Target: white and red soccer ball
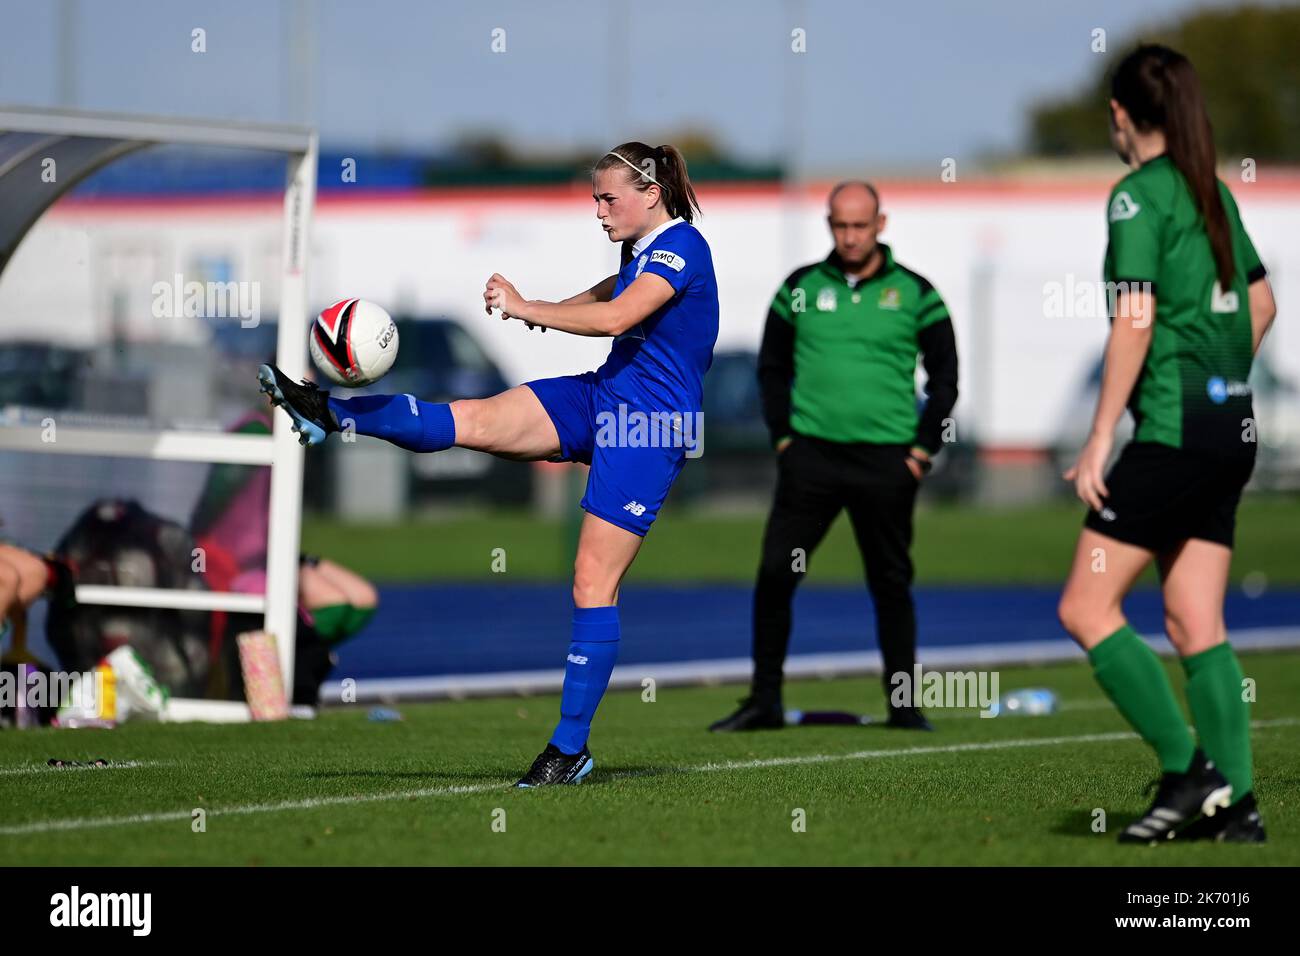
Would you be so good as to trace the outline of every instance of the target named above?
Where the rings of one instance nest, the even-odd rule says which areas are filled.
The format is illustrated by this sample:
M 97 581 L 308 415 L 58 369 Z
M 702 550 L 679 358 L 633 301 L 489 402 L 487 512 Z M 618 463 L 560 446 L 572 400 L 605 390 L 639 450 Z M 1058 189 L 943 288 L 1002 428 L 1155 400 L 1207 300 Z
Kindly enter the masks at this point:
M 313 323 L 309 335 L 309 350 L 314 363 L 321 373 L 336 384 L 347 387 L 360 387 L 377 381 L 391 368 L 397 355 L 399 342 L 397 327 L 388 313 L 377 304 L 361 299 L 353 298 L 339 301 L 322 311 Z

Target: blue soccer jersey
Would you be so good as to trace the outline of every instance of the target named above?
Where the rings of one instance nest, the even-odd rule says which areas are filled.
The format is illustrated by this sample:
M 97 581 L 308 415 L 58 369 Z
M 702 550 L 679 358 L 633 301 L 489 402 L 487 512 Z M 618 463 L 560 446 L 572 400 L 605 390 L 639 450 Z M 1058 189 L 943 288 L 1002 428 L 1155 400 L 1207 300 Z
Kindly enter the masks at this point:
M 587 462 L 592 465 L 581 506 L 589 512 L 638 535 L 644 535 L 654 521 L 689 452 L 703 453 L 700 417 L 704 376 L 711 364 L 719 319 L 717 286 L 708 245 L 695 227 L 677 218 L 636 243 L 616 282 L 615 297 L 645 271 L 662 277 L 671 284 L 676 294 L 651 316 L 616 338 L 607 361 L 595 372 L 528 382 L 555 426 L 560 442 L 559 460 Z M 656 415 L 670 415 L 680 428 L 657 432 L 653 423 L 638 432 L 637 425 Z
M 596 371 L 599 390 L 615 405 L 621 402 L 644 411 L 693 412 L 701 411 L 704 376 L 710 366 L 719 328 L 719 309 L 717 285 L 709 245 L 694 226 L 677 217 L 634 245 L 630 260 L 620 269 L 614 292 L 615 298 L 644 272 L 666 279 L 676 293 L 667 303 L 636 326 L 616 338 L 607 361 Z

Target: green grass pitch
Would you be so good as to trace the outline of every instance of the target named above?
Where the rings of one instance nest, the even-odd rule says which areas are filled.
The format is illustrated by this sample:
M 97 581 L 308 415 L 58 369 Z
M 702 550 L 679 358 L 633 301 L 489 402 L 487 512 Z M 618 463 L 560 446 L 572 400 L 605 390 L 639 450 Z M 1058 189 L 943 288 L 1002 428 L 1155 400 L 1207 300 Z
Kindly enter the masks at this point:
M 446 580 L 501 580 L 493 571 L 493 548 L 505 549 L 511 580 L 565 580 L 572 574 L 572 537 L 562 520 L 541 520 L 526 512 L 495 511 L 440 520 L 414 519 L 396 524 L 351 524 L 313 516 L 303 521 L 302 550 L 329 556 L 379 582 Z M 1037 506 L 1000 509 L 928 504 L 917 511 L 913 552 L 918 584 L 983 584 L 1060 586 L 1066 577 L 1083 518 L 1082 506 L 1068 501 Z M 645 542 L 627 578 L 630 585 L 649 582 L 735 583 L 753 585 L 766 515 L 758 513 L 719 517 L 672 505 L 671 500 Z M 1232 576 L 1237 583 L 1246 575 L 1261 576 L 1268 587 L 1300 585 L 1300 555 L 1295 531 L 1300 515 L 1300 500 L 1293 496 L 1247 496 L 1239 510 Z M 862 565 L 846 517 L 841 515 L 810 562 L 809 580 L 816 583 L 862 583 Z M 1143 582 L 1154 586 L 1157 577 L 1151 570 Z
M 598 766 L 586 784 L 552 790 L 514 791 L 507 787 L 543 745 L 557 716 L 556 696 L 407 704 L 403 723 L 370 722 L 365 704 L 325 710 L 316 721 L 221 726 L 128 724 L 113 732 L 40 730 L 6 733 L 0 763 L 0 864 L 452 865 L 607 864 L 890 864 L 1300 865 L 1300 784 L 1294 757 L 1300 746 L 1300 654 L 1244 654 L 1243 667 L 1259 686 L 1253 710 L 1256 787 L 1271 840 L 1267 846 L 1166 845 L 1154 848 L 1119 846 L 1115 834 L 1148 803 L 1143 788 L 1157 774 L 1154 759 L 1103 698 L 1086 667 L 1079 663 L 1001 670 L 1001 690 L 1045 684 L 1062 696 L 1062 711 L 1050 717 L 981 719 L 972 711 L 932 710 L 935 734 L 896 732 L 874 727 L 814 727 L 741 735 L 712 735 L 703 728 L 734 705 L 737 687 L 660 688 L 652 703 L 637 690 L 611 693 L 602 706 L 591 742 Z M 876 678 L 791 683 L 786 706 L 882 712 L 882 696 Z M 102 756 L 123 765 L 104 769 L 48 769 L 49 757 L 86 760 Z M 1097 808 L 1106 812 L 1106 833 L 1092 832 Z M 205 810 L 205 832 L 194 832 L 193 810 Z M 1180 688 L 1182 676 L 1170 660 L 1171 677 Z

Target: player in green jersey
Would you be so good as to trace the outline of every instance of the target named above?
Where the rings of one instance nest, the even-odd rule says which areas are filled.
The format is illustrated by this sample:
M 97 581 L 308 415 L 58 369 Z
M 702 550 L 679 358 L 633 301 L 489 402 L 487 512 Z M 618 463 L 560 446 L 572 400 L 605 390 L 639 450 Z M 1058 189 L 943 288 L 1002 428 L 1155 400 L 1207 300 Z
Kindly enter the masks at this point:
M 1252 359 L 1276 312 L 1269 283 L 1228 188 L 1216 177 L 1213 137 L 1196 73 L 1187 58 L 1162 46 L 1142 46 L 1122 61 L 1112 77 L 1111 142 L 1132 170 L 1110 193 L 1105 278 L 1114 295 L 1102 386 L 1090 436 L 1076 463 L 1065 475 L 1089 509 L 1058 610 L 1064 627 L 1087 652 L 1098 682 L 1126 719 L 1156 752 L 1164 775 L 1149 812 L 1123 830 L 1120 840 L 1146 843 L 1178 837 L 1262 843 L 1264 835 L 1252 788 L 1249 718 L 1240 664 L 1227 639 L 1223 608 L 1231 558 L 1236 508 L 1255 461 L 1256 437 L 1248 377 Z M 1187 674 L 1186 692 L 1199 740 L 1194 742 L 1158 657 L 1127 623 L 1120 602 L 1152 559 L 1160 571 L 1167 631 Z M 1135 437 L 1103 479 L 1112 450 L 1114 429 L 1126 405 L 1136 421 Z

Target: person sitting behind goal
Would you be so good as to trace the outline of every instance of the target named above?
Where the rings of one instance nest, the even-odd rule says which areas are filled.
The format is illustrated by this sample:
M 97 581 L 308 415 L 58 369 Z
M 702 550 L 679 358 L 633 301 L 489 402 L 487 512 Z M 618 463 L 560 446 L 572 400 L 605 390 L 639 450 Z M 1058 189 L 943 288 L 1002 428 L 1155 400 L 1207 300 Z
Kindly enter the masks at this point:
M 213 466 L 191 517 L 190 528 L 204 556 L 204 578 L 213 590 L 262 594 L 266 592 L 266 542 L 269 523 L 270 469 L 221 463 Z M 330 559 L 300 554 L 298 582 L 299 627 L 294 703 L 315 703 L 319 685 L 335 662 L 332 649 L 361 631 L 373 617 L 379 603 L 376 588 L 362 576 Z M 270 419 L 259 410 L 241 418 L 230 430 L 242 434 L 271 434 Z M 214 613 L 213 650 L 216 655 L 232 631 L 226 614 Z M 256 629 L 251 620 L 243 627 L 243 615 L 233 616 L 241 626 L 233 630 Z

